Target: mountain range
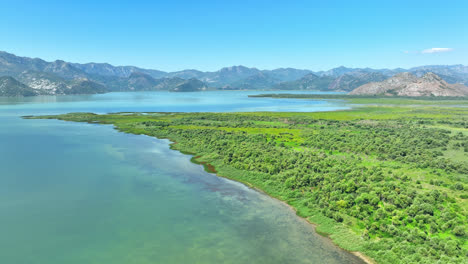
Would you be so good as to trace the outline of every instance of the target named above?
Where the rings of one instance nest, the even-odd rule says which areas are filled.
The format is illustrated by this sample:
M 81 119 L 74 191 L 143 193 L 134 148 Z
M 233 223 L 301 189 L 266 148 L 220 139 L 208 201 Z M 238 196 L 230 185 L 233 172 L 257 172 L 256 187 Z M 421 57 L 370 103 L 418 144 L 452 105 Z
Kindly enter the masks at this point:
M 133 66 L 114 66 L 107 63 L 89 63 L 83 64 L 66 62 L 61 60 L 50 62 L 37 58 L 20 57 L 6 52 L 0 52 L 0 76 L 11 78 L 1 80 L 3 85 L 10 85 L 8 89 L 3 87 L 0 91 L 0 96 L 16 96 L 101 93 L 116 91 L 191 91 L 216 90 L 299 90 L 350 91 L 364 84 L 382 81 L 402 72 L 410 72 L 418 78 L 429 72 L 435 73 L 449 84 L 459 83 L 468 84 L 468 66 L 460 65 L 452 65 L 448 66 L 440 65 L 424 66 L 407 69 L 382 69 L 338 67 L 327 71 L 314 72 L 309 70 L 289 68 L 282 68 L 271 70 L 263 70 L 241 66 L 226 67 L 214 72 L 191 69 L 173 72 L 168 72 L 152 69 L 146 69 Z
M 397 96 L 409 96 L 413 97 L 422 96 L 449 96 L 453 97 L 458 96 L 468 96 L 468 87 L 462 84 L 450 84 L 445 81 L 439 76 L 431 72 L 425 74 L 421 77 L 418 77 L 408 72 L 399 73 L 383 81 L 367 83 L 353 90 L 348 94 L 355 95 L 374 95 Z

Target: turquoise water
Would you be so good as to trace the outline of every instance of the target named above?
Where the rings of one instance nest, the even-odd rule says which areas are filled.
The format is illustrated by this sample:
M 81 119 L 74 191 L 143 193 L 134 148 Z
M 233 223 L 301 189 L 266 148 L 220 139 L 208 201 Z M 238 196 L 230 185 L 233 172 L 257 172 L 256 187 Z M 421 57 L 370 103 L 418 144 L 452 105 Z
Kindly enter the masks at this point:
M 321 111 L 344 108 L 336 102 L 326 102 L 257 98 L 246 98 L 247 92 L 209 92 L 184 94 L 166 93 L 116 93 L 87 96 L 38 97 L 21 99 L 0 97 L 0 263 L 19 264 L 129 263 L 133 264 L 160 263 L 363 263 L 354 256 L 336 247 L 327 239 L 315 234 L 313 227 L 298 217 L 285 205 L 243 185 L 205 172 L 201 166 L 190 162 L 190 157 L 169 149 L 168 141 L 116 132 L 112 126 L 65 122 L 54 120 L 22 120 L 20 115 L 87 111 L 100 113 L 122 111 Z

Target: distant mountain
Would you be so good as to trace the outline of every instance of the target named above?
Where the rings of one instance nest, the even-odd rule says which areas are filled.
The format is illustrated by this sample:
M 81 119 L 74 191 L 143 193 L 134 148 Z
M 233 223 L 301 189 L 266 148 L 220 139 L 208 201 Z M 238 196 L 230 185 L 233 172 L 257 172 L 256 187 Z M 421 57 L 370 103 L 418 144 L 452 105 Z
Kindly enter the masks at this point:
M 173 90 L 179 85 L 180 85 L 187 81 L 186 80 L 178 77 L 174 77 L 170 78 L 162 78 L 157 80 L 156 90 Z
M 409 72 L 418 77 L 421 77 L 425 74 L 431 72 L 437 74 L 447 82 L 450 83 L 462 83 L 468 86 L 468 66 L 460 65 L 426 65 L 428 66 L 423 66 L 406 69 L 399 68 L 393 69 L 382 69 L 360 68 L 349 68 L 342 66 L 326 71 L 316 72 L 317 75 L 322 76 L 329 76 L 338 77 L 346 74 L 351 75 L 356 75 L 364 73 L 380 73 L 385 76 L 390 77 L 395 75 L 399 73 Z
M 421 77 L 418 77 L 408 72 L 404 73 L 400 73 L 382 82 L 374 82 L 362 85 L 348 94 L 357 95 L 372 95 L 403 96 L 468 96 L 468 87 L 460 84 L 449 84 L 437 75 L 431 72 L 427 73 Z
M 104 93 L 108 92 L 107 88 L 103 85 L 87 79 L 78 79 L 71 82 L 69 90 L 64 91 L 64 94 L 89 94 Z
M 48 63 L 42 70 L 43 72 L 52 73 L 66 79 L 85 78 L 87 77 L 87 74 L 81 70 L 75 67 L 70 63 L 60 60 L 56 60 L 56 61 Z
M 408 71 L 417 76 L 420 77 L 427 73 L 431 72 L 436 74 L 443 78 L 443 79 L 449 83 L 462 83 L 468 86 L 468 66 L 460 65 L 431 65 L 427 66 L 423 66 L 412 68 Z
M 149 75 L 144 73 L 138 72 L 135 72 L 131 73 L 127 80 L 127 85 L 129 90 L 134 91 L 150 91 L 159 90 L 155 87 L 158 85 L 158 81 Z
M 256 74 L 240 80 L 230 84 L 231 87 L 237 89 L 245 90 L 266 89 L 270 89 L 279 83 L 280 83 L 280 79 L 278 79 L 263 72 L 260 72 Z
M 52 62 L 47 62 L 43 60 L 17 56 L 4 52 L 0 52 L 0 76 L 6 76 L 19 77 L 24 71 L 53 74 L 56 76 L 54 77 L 49 76 L 48 79 L 60 78 L 70 80 L 81 78 L 86 78 L 101 84 L 107 87 L 111 91 L 155 90 L 154 87 L 156 83 L 153 79 L 169 78 L 177 78 L 171 81 L 171 83 L 180 83 L 180 79 L 189 79 L 196 78 L 210 85 L 210 87 L 220 87 L 232 84 L 262 72 L 260 70 L 243 66 L 238 66 L 226 67 L 214 72 L 204 72 L 196 70 L 187 70 L 169 73 L 156 70 L 144 69 L 132 66 L 115 66 L 105 63 L 88 63 L 84 64 L 74 63 L 70 63 L 59 60 Z M 278 75 L 280 80 L 288 80 L 293 79 L 308 71 L 291 69 L 280 69 L 271 71 L 271 75 Z M 257 85 L 251 80 L 246 80 L 249 84 L 251 89 L 265 88 L 263 81 Z M 165 90 L 173 88 L 162 85 L 157 90 L 161 89 Z M 51 84 L 49 87 L 55 87 L 56 83 L 49 80 Z M 149 75 L 152 79 L 144 77 L 141 74 Z M 167 79 L 162 83 L 169 83 Z M 50 93 L 54 90 L 51 88 Z
M 202 91 L 207 90 L 207 87 L 204 82 L 194 78 L 189 79 L 179 84 L 175 87 L 171 89 L 170 90 L 170 91 L 177 92 L 189 92 Z
M 143 73 L 135 72 L 130 75 L 127 82 L 128 89 L 132 91 L 159 91 L 164 90 L 180 92 L 206 90 L 207 88 L 205 83 L 195 78 L 191 78 L 187 80 L 177 77 L 155 79 L 148 75 Z
M 185 79 L 196 78 L 210 85 L 210 87 L 228 87 L 231 89 L 271 89 L 272 86 L 280 82 L 296 80 L 311 72 L 308 70 L 301 70 L 290 68 L 281 68 L 273 70 L 261 70 L 254 68 L 250 68 L 243 66 L 232 66 L 230 67 L 226 67 L 214 72 L 205 72 L 194 70 L 186 70 L 167 74 L 168 77 L 179 77 Z
M 130 76 L 128 77 L 120 77 L 105 75 L 88 75 L 88 79 L 89 79 L 103 85 L 107 88 L 109 92 L 121 92 L 130 91 L 129 86 Z
M 314 74 L 308 74 L 300 79 L 289 82 L 284 82 L 274 86 L 275 89 L 284 90 L 308 90 L 331 91 L 346 91 L 348 92 L 364 84 L 371 82 L 376 82 L 385 80 L 388 77 L 383 74 L 378 72 L 365 72 L 361 70 L 357 71 L 351 71 L 343 70 L 344 74 L 335 76 L 332 74 L 325 74 L 321 76 Z
M 349 73 L 339 76 L 328 86 L 328 90 L 337 91 L 351 91 L 356 88 L 364 84 L 371 82 L 377 82 L 385 80 L 388 77 L 383 74 L 378 72 L 363 72 L 365 73 L 354 74 L 352 75 Z
M 356 69 L 344 67 L 345 66 L 339 66 L 341 67 L 334 68 L 327 71 L 319 72 L 318 71 L 317 75 L 322 76 L 326 76 L 337 77 L 348 73 L 353 72 L 361 69 Z
M 279 69 L 269 70 L 263 70 L 262 73 L 266 74 L 271 77 L 271 78 L 276 79 L 282 82 L 291 81 L 293 81 L 301 78 L 308 74 L 312 73 L 313 72 L 309 70 L 305 70 L 290 68 L 277 68 Z
M 321 71 L 314 73 L 320 76 L 327 76 L 338 77 L 346 74 L 349 75 L 357 75 L 365 73 L 380 73 L 384 75 L 389 77 L 401 72 L 408 71 L 400 68 L 394 69 L 383 69 L 361 68 L 348 68 L 343 66 L 339 66 L 341 67 L 334 68 L 327 71 Z
M 87 77 L 86 73 L 76 68 L 69 63 L 59 60 L 52 62 L 47 62 L 43 60 L 35 58 L 33 59 L 25 57 L 20 57 L 4 52 L 0 52 L 0 75 L 5 76 L 16 76 L 26 71 L 31 71 L 51 73 L 66 79 L 81 78 Z
M 241 66 L 233 66 L 231 67 L 226 67 L 214 72 L 204 72 L 196 70 L 186 70 L 168 73 L 165 77 L 176 77 L 184 79 L 191 79 L 193 78 L 198 79 L 208 84 L 213 87 L 220 87 L 231 84 L 235 82 L 248 77 L 256 74 L 260 72 L 258 69 Z
M 23 96 L 46 95 L 84 94 L 91 94 L 108 92 L 106 87 L 96 82 L 83 78 L 79 78 L 71 80 L 67 80 L 50 73 L 40 72 L 26 71 L 18 75 L 18 80 L 14 79 L 13 77 L 7 76 L 2 77 L 2 92 L 0 92 L 0 96 Z
M 0 96 L 16 97 L 19 96 L 30 96 L 39 95 L 38 91 L 35 90 L 9 76 L 5 76 L 7 77 L 0 77 Z
M 12 54 L 6 52 L 0 51 L 0 72 L 2 76 L 8 75 L 13 76 L 22 72 L 30 70 L 33 71 L 44 71 L 48 63 L 40 59 L 33 59 L 25 57 L 19 57 Z
M 290 82 L 284 82 L 274 87 L 275 89 L 294 90 L 302 90 L 341 91 L 350 91 L 362 85 L 372 82 L 379 82 L 404 71 L 401 68 L 392 70 L 388 69 L 381 69 L 377 70 L 368 68 L 360 69 L 356 69 L 343 67 L 339 67 L 325 72 L 320 72 L 317 74 L 309 74 L 300 79 Z M 429 72 L 430 69 L 434 69 L 442 73 L 440 76 L 445 82 L 452 84 L 461 83 L 468 84 L 468 67 L 461 65 L 456 65 L 452 66 L 425 66 L 411 69 L 411 73 L 420 77 Z
M 108 92 L 107 88 L 103 85 L 97 82 L 88 79 L 84 77 L 82 78 L 77 78 L 69 80 L 59 77 L 54 74 L 45 72 L 25 71 L 17 76 L 18 80 L 39 93 L 37 94 L 48 95 L 80 94 L 88 94 L 103 93 Z
M 364 84 L 371 82 L 378 82 L 402 72 L 410 72 L 419 77 L 429 72 L 434 72 L 448 83 L 453 84 L 459 83 L 468 85 L 468 67 L 463 65 L 433 65 L 417 67 L 410 69 L 382 69 L 338 67 L 327 71 L 313 72 L 309 70 L 305 70 L 290 68 L 282 68 L 271 70 L 261 70 L 240 65 L 223 68 L 217 71 L 206 72 L 193 69 L 174 72 L 167 72 L 130 66 L 114 66 L 107 63 L 89 63 L 83 64 L 66 62 L 61 60 L 49 62 L 36 58 L 21 57 L 5 52 L 0 52 L 0 76 L 10 76 L 41 94 L 66 94 L 76 91 L 102 92 L 103 85 L 107 91 L 144 91 L 173 90 L 187 80 L 195 79 L 201 81 L 203 85 L 212 89 L 233 89 L 266 90 L 270 89 L 295 90 L 350 91 Z M 178 90 L 190 90 L 198 85 L 186 85 Z M 92 90 L 79 85 L 72 89 L 81 80 L 87 80 L 84 84 Z M 193 80 L 187 83 L 196 84 Z
M 65 94 L 70 88 L 69 80 L 66 80 L 54 74 L 46 72 L 30 71 L 24 71 L 16 76 L 17 79 L 31 88 L 37 91 L 41 94 Z
M 274 85 L 274 89 L 283 90 L 328 90 L 330 85 L 336 78 L 329 76 L 319 76 L 311 73 L 306 75 L 300 79 L 294 81 L 288 82 L 283 82 L 275 86 Z
M 245 78 L 256 74 L 260 72 L 261 71 L 255 68 L 250 68 L 243 66 L 239 65 L 241 66 L 235 66 L 227 67 L 220 69 L 217 73 L 220 79 L 221 78 L 228 79 L 232 79 Z
M 219 86 L 228 85 L 232 84 L 241 80 L 257 74 L 261 72 L 261 71 L 255 68 L 250 68 L 243 66 L 234 66 L 230 67 L 226 67 L 219 70 L 210 74 L 205 78 L 201 79 L 212 86 Z
M 170 78 L 175 77 L 185 79 L 196 78 L 202 80 L 206 80 L 208 77 L 214 73 L 208 72 L 204 72 L 196 70 L 190 69 L 191 70 L 186 70 L 168 73 L 163 77 Z
M 140 73 L 144 73 L 154 78 L 160 78 L 165 77 L 168 73 L 163 71 L 155 70 L 144 69 L 132 66 L 113 66 L 107 63 L 89 63 L 83 64 L 73 63 L 72 65 L 88 74 L 93 75 L 109 76 L 120 77 L 129 77 L 133 73 L 139 72 Z

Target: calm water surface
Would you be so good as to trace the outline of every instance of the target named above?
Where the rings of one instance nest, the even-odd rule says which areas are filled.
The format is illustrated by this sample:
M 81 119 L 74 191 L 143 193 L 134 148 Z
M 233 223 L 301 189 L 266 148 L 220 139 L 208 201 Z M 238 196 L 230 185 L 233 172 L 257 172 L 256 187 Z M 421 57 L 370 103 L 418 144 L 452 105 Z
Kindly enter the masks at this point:
M 0 98 L 0 263 L 17 264 L 57 264 L 110 263 L 114 264 L 185 263 L 362 263 L 359 259 L 331 244 L 329 240 L 315 234 L 313 228 L 281 203 L 235 182 L 205 172 L 202 167 L 190 162 L 190 157 L 169 149 L 167 140 L 119 133 L 110 126 L 67 122 L 52 120 L 22 120 L 20 115 L 61 113 L 85 111 L 102 113 L 124 111 L 321 111 L 346 108 L 338 102 L 258 98 L 247 98 L 248 92 L 154 93 L 113 93 L 101 95 L 18 98 Z

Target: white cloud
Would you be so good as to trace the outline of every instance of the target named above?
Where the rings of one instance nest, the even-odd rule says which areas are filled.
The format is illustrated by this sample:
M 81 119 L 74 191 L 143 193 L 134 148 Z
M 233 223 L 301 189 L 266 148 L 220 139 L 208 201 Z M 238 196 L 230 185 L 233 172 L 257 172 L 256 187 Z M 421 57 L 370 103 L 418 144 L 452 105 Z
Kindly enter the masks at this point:
M 440 53 L 453 51 L 453 49 L 451 48 L 429 48 L 431 49 L 426 49 L 421 51 L 421 53 L 425 54 Z

